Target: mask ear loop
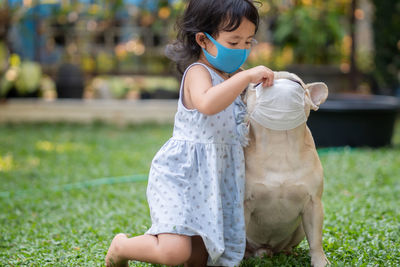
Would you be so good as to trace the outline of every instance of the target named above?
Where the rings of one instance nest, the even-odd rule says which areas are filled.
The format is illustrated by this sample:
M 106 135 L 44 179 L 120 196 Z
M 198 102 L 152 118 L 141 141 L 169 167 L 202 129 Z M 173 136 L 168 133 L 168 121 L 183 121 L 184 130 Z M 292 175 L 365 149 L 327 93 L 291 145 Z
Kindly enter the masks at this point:
M 305 84 L 300 81 L 296 79 L 294 78 L 296 77 L 290 77 L 292 78 L 288 78 L 292 81 L 297 83 L 303 88 L 305 92 L 305 97 L 306 95 L 310 98 L 308 99 L 311 99 L 311 95 L 309 89 L 307 89 Z M 311 110 L 312 108 L 315 112 L 316 111 L 320 108 L 311 101 L 309 101 L 311 106 Z M 304 100 L 305 102 L 305 99 Z
M 255 47 L 258 43 L 258 41 L 257 40 L 253 38 L 251 41 L 251 48 Z
M 203 33 L 206 35 L 207 39 L 209 39 L 215 46 L 217 42 L 216 41 L 211 35 L 206 32 Z
M 206 32 L 203 33 L 206 35 L 207 39 L 208 39 L 217 47 L 218 47 L 218 43 L 217 42 L 211 35 Z M 214 59 L 215 58 L 218 56 L 218 51 L 217 54 L 215 57 L 211 55 Z M 204 47 L 203 49 L 205 50 Z

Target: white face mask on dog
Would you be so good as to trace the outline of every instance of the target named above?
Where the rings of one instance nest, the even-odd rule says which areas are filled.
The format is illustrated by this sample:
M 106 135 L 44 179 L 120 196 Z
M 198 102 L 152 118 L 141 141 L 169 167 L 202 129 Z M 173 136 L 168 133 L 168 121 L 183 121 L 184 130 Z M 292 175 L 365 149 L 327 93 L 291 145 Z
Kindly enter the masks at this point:
M 256 92 L 256 103 L 253 111 L 250 115 L 251 118 L 266 128 L 274 130 L 291 130 L 306 122 L 307 118 L 305 112 L 305 97 L 306 91 L 299 83 L 286 79 L 278 79 L 274 81 L 274 85 L 264 89 L 261 84 L 255 88 Z

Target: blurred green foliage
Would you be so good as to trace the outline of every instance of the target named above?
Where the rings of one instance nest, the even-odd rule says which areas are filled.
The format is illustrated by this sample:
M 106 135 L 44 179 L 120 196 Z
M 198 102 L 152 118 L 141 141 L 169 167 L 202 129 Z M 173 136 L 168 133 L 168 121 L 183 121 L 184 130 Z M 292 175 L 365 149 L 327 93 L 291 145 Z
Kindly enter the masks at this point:
M 7 61 L 5 60 L 7 68 L 4 69 L 4 74 L 0 78 L 0 98 L 6 97 L 13 89 L 15 91 L 11 93 L 14 96 L 40 96 L 47 99 L 52 99 L 56 97 L 56 87 L 54 81 L 47 75 L 43 73 L 41 65 L 36 62 L 28 61 L 21 61 L 20 57 L 16 54 L 11 54 Z
M 272 35 L 271 40 L 259 40 L 263 42 L 268 41 L 273 46 L 273 54 L 268 59 L 270 65 L 284 65 L 296 63 L 319 64 L 339 64 L 344 57 L 349 55 L 343 55 L 343 38 L 348 27 L 348 23 L 346 19 L 349 10 L 350 0 L 335 1 L 331 0 L 324 1 L 320 0 L 292 0 L 288 1 L 266 0 L 256 1 L 262 20 L 267 23 Z M 154 10 L 147 9 L 141 6 L 130 8 L 130 20 L 143 29 L 139 39 L 133 39 L 135 47 L 145 45 L 144 49 L 129 49 L 129 43 L 118 45 L 114 51 L 102 50 L 98 51 L 96 56 L 88 60 L 89 46 L 82 44 L 76 44 L 80 49 L 82 65 L 85 70 L 106 73 L 116 68 L 120 64 L 124 65 L 126 60 L 135 62 L 146 72 L 152 73 L 171 72 L 169 62 L 164 59 L 162 46 L 176 38 L 175 22 L 181 16 L 187 2 L 182 0 L 171 3 L 162 0 L 158 2 L 158 8 Z M 96 22 L 89 22 L 98 30 L 106 32 L 117 23 L 116 14 L 127 7 L 122 0 L 106 0 L 103 4 L 95 3 L 88 6 L 77 1 L 67 2 L 49 19 L 50 23 L 55 23 L 66 32 L 71 32 L 71 28 L 85 27 L 90 24 L 80 23 L 81 19 L 87 20 L 92 18 Z M 145 37 L 143 32 L 150 32 L 160 49 L 152 49 L 145 39 L 149 39 L 149 36 Z M 135 53 L 146 60 L 139 60 L 128 56 Z M 131 64 L 131 69 L 137 68 Z M 88 36 L 92 34 L 89 29 Z
M 1 73 L 6 69 L 7 65 L 8 51 L 6 46 L 4 42 L 2 41 L 0 41 L 0 73 Z
M 182 0 L 171 3 L 165 0 L 160 0 L 156 9 L 149 9 L 143 6 L 127 7 L 122 0 L 106 0 L 85 5 L 77 1 L 68 1 L 62 2 L 61 8 L 44 21 L 50 25 L 56 25 L 61 32 L 74 37 L 67 38 L 71 43 L 65 43 L 65 53 L 63 60 L 76 62 L 87 73 L 103 74 L 118 73 L 129 73 L 155 75 L 161 74 L 172 74 L 171 62 L 164 56 L 164 48 L 166 44 L 173 41 L 176 37 L 175 23 L 182 14 L 187 1 Z M 350 29 L 355 25 L 350 25 L 351 6 L 352 0 L 257 0 L 256 3 L 264 26 L 260 28 L 258 45 L 254 47 L 247 63 L 248 67 L 261 64 L 276 69 L 283 69 L 292 64 L 319 64 L 340 66 L 345 71 L 349 70 L 350 62 L 351 44 Z M 374 26 L 376 50 L 375 57 L 369 53 L 357 54 L 357 63 L 362 72 L 371 72 L 375 64 L 374 76 L 381 87 L 398 87 L 399 81 L 400 13 L 400 4 L 395 0 L 382 1 L 370 0 L 375 6 L 376 18 Z M 117 14 L 129 10 L 128 26 L 136 30 L 129 40 L 119 40 L 114 43 L 106 40 L 113 28 L 121 26 L 121 21 Z M 0 42 L 0 69 L 6 63 L 7 52 Z M 10 10 L 14 23 L 23 18 L 21 10 Z M 84 34 L 78 34 L 84 28 Z
M 20 95 L 24 95 L 32 93 L 39 90 L 39 86 L 42 74 L 41 66 L 37 63 L 28 61 L 24 61 L 19 64 L 8 69 L 5 74 L 2 78 L 0 82 L 0 96 L 4 96 L 14 87 Z
M 345 32 L 340 22 L 341 14 L 337 11 L 310 5 L 311 6 L 298 5 L 281 14 L 278 18 L 276 30 L 273 35 L 275 44 L 280 47 L 289 47 L 293 49 L 293 63 L 322 64 L 336 64 L 340 63 L 341 55 L 341 42 Z
M 265 64 L 275 69 L 283 69 L 292 64 L 313 64 L 338 65 L 350 62 L 349 35 L 349 16 L 351 0 L 344 0 L 338 1 L 328 0 L 324 1 L 320 0 L 292 0 L 288 1 L 266 0 L 262 0 L 259 10 L 263 23 L 265 23 L 270 31 L 270 40 L 260 40 L 259 45 L 253 49 L 253 54 L 250 58 L 249 63 L 250 66 L 261 64 Z
M 116 76 L 102 75 L 96 77 L 89 82 L 85 89 L 88 98 L 113 98 L 120 99 L 127 98 L 132 99 L 139 98 L 141 93 L 153 93 L 157 90 L 163 89 L 161 90 L 173 92 L 179 87 L 178 81 L 172 77 L 150 76 Z
M 400 1 L 396 0 L 387 0 L 383 1 L 379 0 L 373 0 L 375 7 L 374 34 L 375 51 L 374 58 L 375 68 L 373 73 L 379 87 L 387 90 L 388 92 L 393 93 L 395 89 L 400 90 Z

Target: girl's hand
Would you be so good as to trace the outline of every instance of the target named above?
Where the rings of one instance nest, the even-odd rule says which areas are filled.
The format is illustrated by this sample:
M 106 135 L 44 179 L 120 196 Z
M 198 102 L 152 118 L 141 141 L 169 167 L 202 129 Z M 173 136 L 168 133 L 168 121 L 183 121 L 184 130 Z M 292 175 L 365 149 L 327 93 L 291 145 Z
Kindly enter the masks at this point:
M 274 74 L 273 71 L 266 67 L 261 65 L 244 71 L 248 75 L 250 79 L 250 83 L 257 83 L 255 84 L 262 83 L 263 88 L 264 87 L 269 87 L 273 85 L 274 78 Z

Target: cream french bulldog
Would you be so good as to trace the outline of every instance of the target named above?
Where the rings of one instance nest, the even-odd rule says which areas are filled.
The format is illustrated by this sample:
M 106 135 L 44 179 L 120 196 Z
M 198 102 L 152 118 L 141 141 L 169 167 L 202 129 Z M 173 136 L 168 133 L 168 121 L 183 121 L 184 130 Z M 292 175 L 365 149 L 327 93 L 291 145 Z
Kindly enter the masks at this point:
M 289 252 L 306 237 L 310 248 L 311 265 L 316 267 L 325 266 L 329 264 L 322 247 L 323 207 L 321 200 L 323 189 L 323 169 L 318 156 L 312 135 L 306 124 L 311 109 L 316 110 L 326 99 L 328 95 L 328 87 L 323 83 L 317 83 L 305 84 L 297 75 L 287 72 L 276 72 L 273 86 L 264 88 L 253 85 L 249 86 L 244 100 L 247 104 L 249 128 L 249 144 L 245 149 L 246 176 L 245 211 L 247 241 L 246 256 L 260 256 L 264 254 L 271 255 L 277 252 Z

